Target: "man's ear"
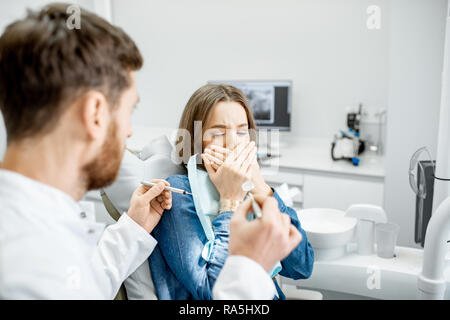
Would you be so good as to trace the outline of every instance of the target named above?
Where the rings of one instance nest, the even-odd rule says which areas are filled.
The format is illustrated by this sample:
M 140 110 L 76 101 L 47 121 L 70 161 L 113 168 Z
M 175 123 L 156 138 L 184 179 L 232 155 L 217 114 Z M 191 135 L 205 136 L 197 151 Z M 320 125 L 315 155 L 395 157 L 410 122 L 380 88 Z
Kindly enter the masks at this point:
M 101 92 L 97 91 L 89 91 L 83 95 L 83 96 L 80 100 L 81 105 L 80 107 L 82 124 L 84 127 L 89 138 L 90 139 L 99 141 L 103 141 L 111 118 L 111 114 L 110 109 L 105 97 Z

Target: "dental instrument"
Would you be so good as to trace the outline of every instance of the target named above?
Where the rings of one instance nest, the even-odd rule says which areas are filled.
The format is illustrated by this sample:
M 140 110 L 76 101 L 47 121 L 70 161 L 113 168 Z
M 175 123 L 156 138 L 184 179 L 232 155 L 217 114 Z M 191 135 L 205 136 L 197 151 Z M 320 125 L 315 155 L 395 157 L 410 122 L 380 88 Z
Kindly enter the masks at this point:
M 188 195 L 192 195 L 192 193 L 190 193 L 185 190 L 180 189 L 166 186 L 165 188 L 164 186 L 164 190 L 170 191 L 176 193 Z M 157 185 L 157 183 L 141 181 L 141 185 L 142 183 L 143 185 L 153 187 Z
M 242 190 L 248 194 L 246 196 L 250 198 L 252 202 L 252 205 L 253 211 L 257 219 L 261 218 L 262 216 L 262 212 L 261 208 L 256 201 L 254 197 L 254 196 L 249 192 L 255 188 L 255 187 L 252 181 L 248 181 L 242 184 Z M 280 261 L 278 261 L 270 272 L 272 278 L 279 273 L 282 269 L 282 267 Z
M 260 207 L 256 201 L 254 197 L 250 192 L 253 188 L 254 190 L 254 186 L 253 182 L 249 181 L 246 181 L 242 186 L 243 191 L 247 192 L 247 196 L 251 199 L 252 203 L 252 207 L 257 218 L 261 218 L 262 216 L 262 212 Z

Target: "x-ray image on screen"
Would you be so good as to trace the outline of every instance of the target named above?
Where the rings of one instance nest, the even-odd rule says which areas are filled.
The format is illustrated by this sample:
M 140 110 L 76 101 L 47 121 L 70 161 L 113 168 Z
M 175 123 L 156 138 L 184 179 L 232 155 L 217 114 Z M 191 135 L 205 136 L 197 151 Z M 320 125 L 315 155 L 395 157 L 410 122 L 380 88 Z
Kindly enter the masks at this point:
M 290 131 L 291 105 L 292 81 L 288 80 L 227 80 L 223 81 L 210 81 L 207 83 L 218 84 L 228 84 L 236 87 L 241 90 L 249 101 L 250 107 L 258 129 L 276 129 L 284 131 Z
M 275 96 L 274 98 L 275 91 L 273 86 L 266 85 L 262 84 L 250 84 L 252 85 L 247 85 L 237 86 L 241 89 L 248 99 L 253 113 L 254 118 L 261 124 L 272 124 L 274 121 L 274 106 Z

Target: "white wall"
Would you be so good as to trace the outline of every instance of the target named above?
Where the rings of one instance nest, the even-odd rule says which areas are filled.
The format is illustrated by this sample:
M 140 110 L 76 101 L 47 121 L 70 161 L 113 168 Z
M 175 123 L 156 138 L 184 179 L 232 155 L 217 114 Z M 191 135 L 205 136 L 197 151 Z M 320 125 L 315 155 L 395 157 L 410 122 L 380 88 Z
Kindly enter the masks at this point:
M 0 1 L 0 34 L 4 32 L 5 27 L 14 21 L 21 18 L 25 17 L 27 9 L 38 9 L 43 6 L 49 3 L 55 2 L 56 1 L 42 0 L 21 0 L 19 1 Z M 3 118 L 0 111 L 0 161 L 2 161 L 6 147 L 6 133 L 4 125 Z M 76 0 L 74 1 L 68 1 L 68 2 L 81 5 L 83 7 L 89 10 L 94 10 L 94 2 L 99 0 Z
M 26 13 L 26 8 L 35 8 L 41 6 L 49 1 L 35 0 L 26 0 L 24 1 L 7 1 L 9 2 L 4 1 L 0 2 L 0 33 L 3 33 L 5 27 L 16 19 L 24 17 Z M 3 118 L 0 111 L 0 161 L 4 160 L 3 159 L 4 153 L 6 149 L 6 130 L 5 130 Z
M 292 124 L 293 128 L 292 136 L 332 138 L 335 132 L 345 125 L 345 105 L 356 105 L 361 101 L 370 106 L 378 108 L 387 106 L 388 54 L 388 32 L 384 15 L 382 15 L 382 28 L 376 32 L 366 28 L 367 6 L 376 4 L 384 8 L 386 1 L 372 0 L 278 0 L 230 0 L 226 1 L 212 0 L 167 0 L 113 0 L 113 21 L 124 28 L 137 42 L 146 60 L 144 68 L 138 75 L 141 103 L 133 120 L 135 124 L 176 127 L 186 102 L 194 91 L 209 80 L 242 79 L 292 79 L 294 83 Z
M 441 73 L 443 65 L 443 56 L 447 0 L 395 0 L 390 2 L 389 11 L 390 16 L 389 67 L 389 98 L 387 137 L 387 145 L 385 189 L 385 207 L 389 220 L 400 224 L 399 244 L 414 246 L 415 197 L 409 186 L 408 171 L 410 158 L 417 149 L 423 146 L 428 146 L 434 157 L 436 153 L 441 84 Z

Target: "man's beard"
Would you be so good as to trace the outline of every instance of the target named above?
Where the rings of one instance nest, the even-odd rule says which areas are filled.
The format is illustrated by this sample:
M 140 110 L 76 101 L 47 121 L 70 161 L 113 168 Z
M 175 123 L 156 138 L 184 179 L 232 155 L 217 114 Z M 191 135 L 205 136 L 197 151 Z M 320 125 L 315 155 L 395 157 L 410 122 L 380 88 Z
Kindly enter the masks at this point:
M 117 178 L 123 155 L 124 149 L 117 135 L 117 124 L 114 120 L 109 126 L 107 135 L 105 141 L 99 154 L 95 159 L 83 167 L 83 172 L 87 191 L 100 189 L 111 185 Z

